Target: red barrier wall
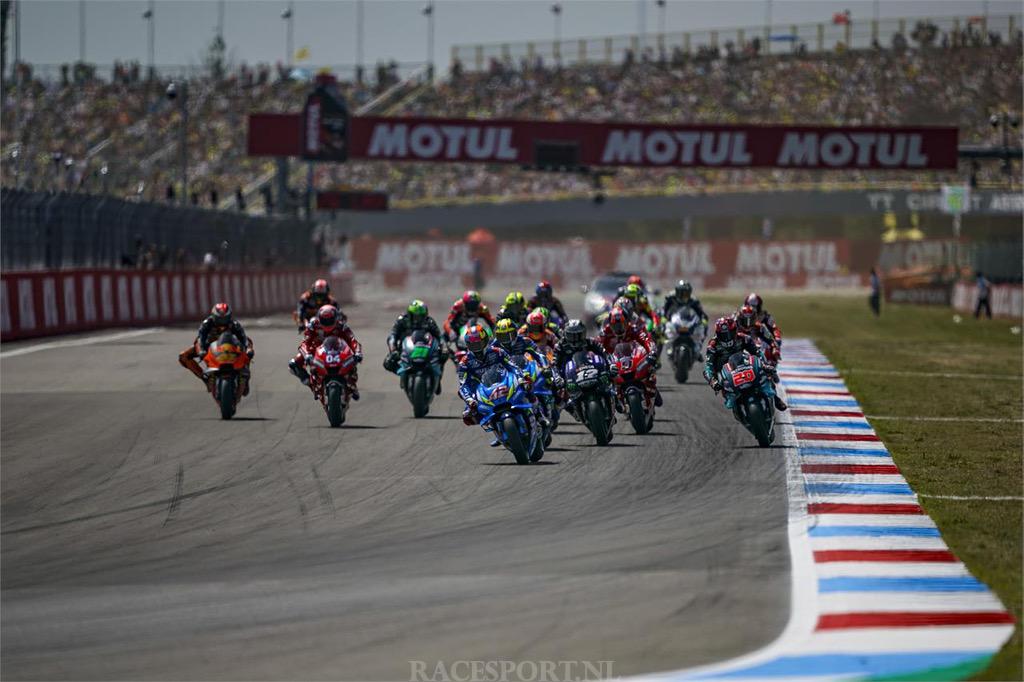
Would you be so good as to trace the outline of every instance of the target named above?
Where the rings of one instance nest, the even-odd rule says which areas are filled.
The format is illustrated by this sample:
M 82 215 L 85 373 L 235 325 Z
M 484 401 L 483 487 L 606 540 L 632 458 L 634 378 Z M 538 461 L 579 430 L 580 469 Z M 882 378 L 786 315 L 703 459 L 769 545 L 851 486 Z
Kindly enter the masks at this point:
M 46 271 L 4 272 L 0 278 L 0 340 L 4 341 L 116 327 L 143 326 L 200 320 L 217 300 L 228 300 L 240 317 L 291 310 L 299 295 L 320 274 L 305 270 L 254 272 L 161 272 L 118 270 L 69 270 L 65 271 Z M 352 302 L 352 275 L 331 277 L 336 294 L 343 303 Z
M 994 316 L 1021 319 L 1024 314 L 1024 289 L 1021 285 L 1005 284 L 1003 285 L 992 285 L 990 293 L 990 305 Z M 955 310 L 966 313 L 973 314 L 977 299 L 977 289 L 975 283 L 961 282 L 955 285 L 953 292 L 953 306 Z
M 595 276 L 610 270 L 620 270 L 639 274 L 652 281 L 668 281 L 686 277 L 699 288 L 760 288 L 764 289 L 846 287 L 864 285 L 864 275 L 851 272 L 851 247 L 848 240 L 774 241 L 705 241 L 646 243 L 607 241 L 587 241 L 552 243 L 502 242 L 472 245 L 465 241 L 404 239 L 386 240 L 364 238 L 353 241 L 352 256 L 356 270 L 380 274 L 388 286 L 414 288 L 468 286 L 472 280 L 474 258 L 480 260 L 485 280 L 531 280 L 549 278 L 557 285 L 587 283 Z

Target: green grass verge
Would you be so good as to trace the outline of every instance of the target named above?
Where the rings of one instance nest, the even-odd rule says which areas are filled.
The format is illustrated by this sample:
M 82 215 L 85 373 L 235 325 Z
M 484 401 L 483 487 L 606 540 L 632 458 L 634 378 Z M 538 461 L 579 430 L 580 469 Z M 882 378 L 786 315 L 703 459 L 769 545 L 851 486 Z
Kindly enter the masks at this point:
M 780 295 L 766 299 L 766 308 L 775 316 L 785 337 L 811 338 L 839 369 L 867 415 L 898 417 L 985 418 L 1005 420 L 1000 422 L 884 420 L 875 418 L 872 423 L 925 508 L 938 525 L 947 544 L 978 578 L 990 585 L 1018 621 L 1013 638 L 973 680 L 1024 680 L 1022 665 L 1022 503 L 1018 501 L 974 501 L 933 499 L 926 495 L 991 496 L 1022 496 L 1024 427 L 1018 420 L 1022 417 L 1022 337 L 1009 329 L 1019 322 L 963 319 L 957 324 L 951 309 L 920 306 L 884 306 L 881 319 L 871 316 L 865 297 Z M 707 296 L 709 312 L 721 313 L 742 297 Z M 899 372 L 946 374 L 967 376 L 923 376 Z

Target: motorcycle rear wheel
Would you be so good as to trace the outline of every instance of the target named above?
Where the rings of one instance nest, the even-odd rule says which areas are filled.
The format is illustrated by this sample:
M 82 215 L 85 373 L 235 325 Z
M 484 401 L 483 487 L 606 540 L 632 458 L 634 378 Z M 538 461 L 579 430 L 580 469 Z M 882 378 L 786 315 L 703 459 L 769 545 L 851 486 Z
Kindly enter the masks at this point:
M 673 356 L 674 362 L 674 372 L 677 383 L 687 383 L 690 368 L 692 364 L 692 357 L 689 350 L 681 346 L 677 347 Z

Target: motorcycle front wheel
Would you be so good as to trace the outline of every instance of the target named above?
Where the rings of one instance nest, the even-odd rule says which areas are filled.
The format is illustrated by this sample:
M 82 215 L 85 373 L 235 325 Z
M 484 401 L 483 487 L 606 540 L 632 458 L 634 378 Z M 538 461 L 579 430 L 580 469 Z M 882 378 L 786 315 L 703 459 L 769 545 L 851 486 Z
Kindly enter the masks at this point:
M 415 418 L 422 418 L 428 413 L 430 400 L 430 390 L 426 377 L 420 374 L 416 374 L 411 379 L 411 383 L 410 396 L 413 407 L 413 413 Z
M 236 409 L 236 403 L 235 399 L 236 391 L 236 385 L 234 377 L 222 377 L 217 380 L 218 401 L 220 406 L 221 414 L 222 419 L 226 420 L 230 419 L 234 416 Z
M 646 413 L 643 396 L 639 391 L 635 391 L 627 395 L 630 419 L 636 433 L 640 435 L 647 433 L 650 429 L 650 422 Z
M 332 382 L 327 385 L 326 391 L 327 397 L 326 410 L 330 426 L 334 428 L 340 427 L 344 423 L 345 417 L 345 412 L 343 402 L 343 388 L 340 383 Z
M 747 417 L 748 427 L 756 439 L 760 447 L 769 447 L 772 441 L 770 424 L 767 417 L 760 404 L 756 401 L 751 401 L 747 406 Z
M 517 421 L 514 416 L 508 415 L 502 421 L 502 430 L 505 436 L 505 445 L 512 453 L 515 459 L 518 464 L 526 464 L 530 463 L 530 454 L 527 450 L 527 446 L 523 441 L 522 435 L 520 434 Z
M 595 438 L 597 445 L 602 446 L 608 445 L 610 438 L 610 427 L 608 418 L 603 404 L 598 398 L 592 397 L 587 404 L 587 423 L 588 427 Z

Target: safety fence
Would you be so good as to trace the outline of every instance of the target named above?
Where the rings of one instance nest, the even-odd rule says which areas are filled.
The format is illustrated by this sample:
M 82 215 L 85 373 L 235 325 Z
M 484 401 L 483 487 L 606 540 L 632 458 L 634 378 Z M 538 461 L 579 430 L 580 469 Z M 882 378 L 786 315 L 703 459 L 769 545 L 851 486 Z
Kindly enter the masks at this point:
M 989 300 L 993 316 L 997 317 L 1014 318 L 1020 321 L 1024 316 L 1024 287 L 1019 284 L 1005 284 L 991 286 Z M 952 298 L 952 304 L 954 309 L 961 312 L 973 313 L 978 300 L 976 284 L 966 282 L 959 282 L 953 287 Z
M 133 202 L 102 196 L 80 194 L 33 192 L 5 189 L 0 194 L 0 251 L 3 269 L 57 269 L 79 267 L 120 267 L 180 269 L 214 261 L 219 268 L 234 269 L 308 267 L 317 263 L 317 247 L 313 240 L 314 223 L 296 218 L 250 216 L 239 213 L 165 204 Z
M 834 17 L 832 22 L 711 29 L 698 31 L 638 34 L 559 40 L 538 40 L 526 42 L 458 45 L 452 47 L 451 62 L 459 62 L 468 70 L 484 70 L 495 60 L 500 63 L 518 65 L 523 59 L 532 65 L 539 59 L 548 64 L 618 63 L 646 58 L 671 60 L 674 54 L 693 55 L 712 49 L 716 54 L 723 48 L 741 55 L 755 45 L 757 54 L 818 53 L 852 49 L 867 49 L 876 43 L 887 47 L 901 40 L 908 46 L 972 46 L 989 44 L 991 33 L 1004 42 L 1014 40 L 1021 26 L 1021 14 L 994 16 L 889 18 L 877 20 L 841 15 Z
M 302 291 L 321 273 L 302 269 L 259 272 L 149 272 L 103 269 L 76 270 L 4 272 L 0 278 L 0 340 L 5 341 L 118 327 L 133 327 L 186 322 L 199 323 L 216 301 L 228 301 L 239 317 L 284 312 L 292 309 Z M 332 290 L 342 304 L 354 301 L 351 273 L 331 277 Z

